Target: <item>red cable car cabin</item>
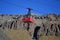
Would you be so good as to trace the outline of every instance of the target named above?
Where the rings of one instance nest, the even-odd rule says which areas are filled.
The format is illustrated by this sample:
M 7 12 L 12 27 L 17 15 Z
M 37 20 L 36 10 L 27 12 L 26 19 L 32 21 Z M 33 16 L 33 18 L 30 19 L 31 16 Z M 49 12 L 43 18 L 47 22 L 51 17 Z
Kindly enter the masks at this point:
M 31 18 L 31 13 L 29 12 L 33 9 L 30 8 L 26 8 L 28 9 L 28 14 L 24 16 L 25 17 L 21 20 L 25 23 L 29 23 L 34 21 L 32 17 Z
M 23 18 L 22 20 L 24 23 L 29 22 L 33 22 L 34 21 L 33 18 Z

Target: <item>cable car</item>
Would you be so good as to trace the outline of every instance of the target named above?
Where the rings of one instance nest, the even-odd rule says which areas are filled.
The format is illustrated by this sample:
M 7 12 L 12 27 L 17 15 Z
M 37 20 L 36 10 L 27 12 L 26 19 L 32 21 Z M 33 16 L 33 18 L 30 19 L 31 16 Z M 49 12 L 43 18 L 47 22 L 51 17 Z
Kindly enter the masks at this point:
M 28 14 L 24 15 L 24 17 L 22 19 L 23 22 L 26 23 L 30 23 L 34 22 L 34 20 L 31 16 L 30 10 L 31 11 L 33 9 L 29 8 L 28 9 Z

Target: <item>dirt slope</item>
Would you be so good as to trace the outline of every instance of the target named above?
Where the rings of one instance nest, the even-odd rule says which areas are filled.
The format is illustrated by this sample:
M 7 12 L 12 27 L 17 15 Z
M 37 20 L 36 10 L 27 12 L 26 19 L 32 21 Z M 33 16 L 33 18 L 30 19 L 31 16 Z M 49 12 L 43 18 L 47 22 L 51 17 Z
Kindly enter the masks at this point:
M 26 30 L 14 30 L 10 29 L 12 30 L 6 29 L 5 31 L 10 38 L 12 40 L 32 40 L 30 36 Z
M 60 40 L 60 38 L 59 37 L 51 36 L 43 36 L 38 39 L 39 40 Z

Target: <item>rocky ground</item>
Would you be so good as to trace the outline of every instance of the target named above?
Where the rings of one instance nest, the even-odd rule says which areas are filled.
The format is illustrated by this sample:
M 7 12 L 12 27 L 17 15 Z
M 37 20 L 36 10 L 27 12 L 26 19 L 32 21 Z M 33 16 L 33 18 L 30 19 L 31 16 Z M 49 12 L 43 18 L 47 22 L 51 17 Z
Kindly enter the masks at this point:
M 14 38 L 16 38 L 16 40 L 25 40 L 26 39 L 26 40 L 29 40 L 30 39 L 30 40 L 44 40 L 43 38 L 45 38 L 45 40 L 48 40 L 50 39 L 53 40 L 54 38 L 56 38 L 56 40 L 59 40 L 60 37 L 60 15 L 57 15 L 57 14 L 47 14 L 47 15 L 43 15 L 43 16 L 35 15 L 34 13 L 33 15 L 30 16 L 34 19 L 34 22 L 33 23 L 30 23 L 29 29 L 27 30 L 28 26 L 27 26 L 27 23 L 25 23 L 22 21 L 22 19 L 24 17 L 24 15 L 4 15 L 2 14 L 0 15 L 0 28 L 1 30 L 0 30 L 0 40 L 15 40 Z M 24 39 L 22 38 L 22 39 L 19 39 L 19 37 L 21 38 L 20 36 L 22 35 L 23 38 L 24 37 L 27 36 L 26 38 L 25 38 Z M 23 33 L 23 29 L 25 33 Z M 29 38 L 27 39 L 27 37 L 29 36 Z M 16 35 L 18 34 L 19 36 Z M 7 32 L 6 30 L 8 30 Z M 19 35 L 18 33 L 20 33 Z M 21 34 L 20 31 L 21 31 Z M 14 36 L 17 36 L 17 37 Z M 27 31 L 27 33 L 26 32 Z M 28 34 L 26 35 L 26 34 Z M 7 37 L 5 38 L 5 37 Z M 15 30 L 15 31 L 14 31 Z M 22 30 L 22 31 L 21 30 Z M 25 31 L 26 30 L 26 31 Z M 19 31 L 19 32 L 18 31 Z M 26 33 L 26 34 L 25 34 Z M 24 35 L 25 35 L 25 36 Z M 27 36 L 28 35 L 28 36 Z M 2 36 L 2 37 L 1 36 Z M 46 38 L 45 38 L 46 37 Z M 47 39 L 48 38 L 48 39 Z
M 6 35 L 8 34 L 4 33 L 2 29 L 0 29 L 0 40 L 10 40 L 10 38 Z

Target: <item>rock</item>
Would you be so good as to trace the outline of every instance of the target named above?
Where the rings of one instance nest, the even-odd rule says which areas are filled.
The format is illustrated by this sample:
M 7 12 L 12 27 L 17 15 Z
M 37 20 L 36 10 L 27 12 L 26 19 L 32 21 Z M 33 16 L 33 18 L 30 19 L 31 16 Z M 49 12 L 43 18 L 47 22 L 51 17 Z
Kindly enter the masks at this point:
M 10 40 L 10 39 L 6 33 L 4 33 L 4 32 L 1 28 L 0 30 L 0 40 Z
M 28 31 L 30 36 L 33 38 L 35 34 L 34 33 L 35 31 L 36 33 L 36 37 L 38 38 L 40 35 L 40 37 L 43 36 L 53 36 L 60 37 L 60 15 L 53 14 L 49 14 L 42 16 L 36 15 L 32 14 L 34 15 L 30 15 L 34 18 L 34 22 L 32 23 L 30 23 L 29 30 L 30 31 Z M 0 15 L 0 29 L 2 26 L 3 30 L 5 28 L 11 29 L 18 30 L 24 29 L 22 30 L 27 30 L 28 27 L 26 22 L 25 24 L 22 20 L 22 17 L 23 19 L 24 15 Z M 36 31 L 35 29 L 37 28 L 38 25 L 40 28 L 37 32 Z M 34 40 L 35 40 L 35 39 L 34 38 Z

